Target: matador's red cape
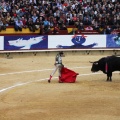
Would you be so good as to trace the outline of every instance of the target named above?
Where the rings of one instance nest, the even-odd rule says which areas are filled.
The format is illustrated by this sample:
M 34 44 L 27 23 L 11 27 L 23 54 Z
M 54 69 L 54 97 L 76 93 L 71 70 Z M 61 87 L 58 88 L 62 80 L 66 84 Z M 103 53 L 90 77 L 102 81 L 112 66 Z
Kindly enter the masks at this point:
M 79 74 L 65 67 L 63 67 L 61 71 L 61 76 L 60 80 L 64 83 L 74 83 L 76 80 L 77 75 L 79 75 Z

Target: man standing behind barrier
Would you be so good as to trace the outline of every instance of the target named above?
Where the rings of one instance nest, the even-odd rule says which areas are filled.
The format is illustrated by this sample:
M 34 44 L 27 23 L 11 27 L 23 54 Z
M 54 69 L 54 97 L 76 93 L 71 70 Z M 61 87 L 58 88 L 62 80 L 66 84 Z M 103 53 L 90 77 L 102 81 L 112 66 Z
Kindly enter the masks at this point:
M 60 82 L 61 73 L 61 69 L 63 66 L 62 61 L 62 57 L 64 57 L 65 56 L 63 52 L 62 51 L 58 53 L 55 58 L 55 65 L 54 63 L 55 67 L 55 68 L 51 74 L 49 79 L 48 82 L 50 83 L 53 75 L 54 75 L 57 70 L 58 70 L 59 76 L 59 83 L 63 82 L 61 80 Z

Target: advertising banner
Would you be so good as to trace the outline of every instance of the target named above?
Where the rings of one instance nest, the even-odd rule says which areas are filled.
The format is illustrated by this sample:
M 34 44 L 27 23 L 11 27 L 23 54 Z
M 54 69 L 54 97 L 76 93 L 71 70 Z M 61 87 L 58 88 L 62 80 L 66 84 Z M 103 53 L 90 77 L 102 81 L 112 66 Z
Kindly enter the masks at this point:
M 4 39 L 4 50 L 20 50 L 22 49 L 27 50 L 25 49 L 29 50 L 31 50 L 35 49 L 33 50 L 40 49 L 48 49 L 48 36 L 40 36 L 34 35 L 36 36 L 5 36 Z
M 56 35 L 52 35 L 48 36 L 48 48 L 61 48 L 65 49 L 63 48 L 68 49 L 78 49 L 83 48 L 81 49 L 88 48 L 106 48 L 106 35 L 58 35 L 60 36 Z
M 109 34 L 111 35 L 107 35 L 106 38 L 107 46 L 105 47 L 110 48 L 120 48 L 120 34 Z
M 50 36 L 44 35 L 38 35 L 14 36 L 0 36 L 0 50 L 41 50 L 46 49 L 44 50 L 51 49 L 61 49 L 59 48 L 66 49 L 90 49 L 94 48 L 98 49 L 103 48 L 120 48 L 120 34 L 111 34 L 109 35 L 48 35 Z

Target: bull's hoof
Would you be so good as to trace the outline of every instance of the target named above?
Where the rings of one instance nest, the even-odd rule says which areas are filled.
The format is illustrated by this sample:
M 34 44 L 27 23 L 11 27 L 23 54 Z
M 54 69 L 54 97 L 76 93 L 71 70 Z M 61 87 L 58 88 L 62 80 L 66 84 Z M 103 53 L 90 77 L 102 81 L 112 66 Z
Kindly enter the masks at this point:
M 106 82 L 112 82 L 112 80 L 106 80 Z

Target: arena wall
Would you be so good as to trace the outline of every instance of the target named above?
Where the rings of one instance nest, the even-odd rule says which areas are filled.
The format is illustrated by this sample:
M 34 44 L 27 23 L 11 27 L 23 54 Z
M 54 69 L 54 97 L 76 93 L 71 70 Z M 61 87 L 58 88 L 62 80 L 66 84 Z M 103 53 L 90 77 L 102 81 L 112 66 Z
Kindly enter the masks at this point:
M 35 56 L 49 56 L 47 57 L 51 56 L 55 56 L 59 51 L 64 51 L 65 54 L 68 55 L 74 56 L 77 55 L 75 56 L 80 55 L 103 55 L 107 56 L 111 55 L 115 55 L 119 56 L 120 54 L 120 50 L 108 49 L 110 50 L 100 49 L 95 49 L 97 50 L 90 49 L 84 50 L 86 49 L 82 50 L 84 49 L 78 50 L 73 50 L 75 49 L 67 50 L 63 50 L 59 49 L 57 50 L 41 51 L 28 51 L 30 52 L 26 51 L 21 51 L 23 52 L 17 51 L 8 51 L 0 52 L 0 57 L 9 58 L 7 59 L 18 57 L 23 57 L 32 56 L 30 57 Z

